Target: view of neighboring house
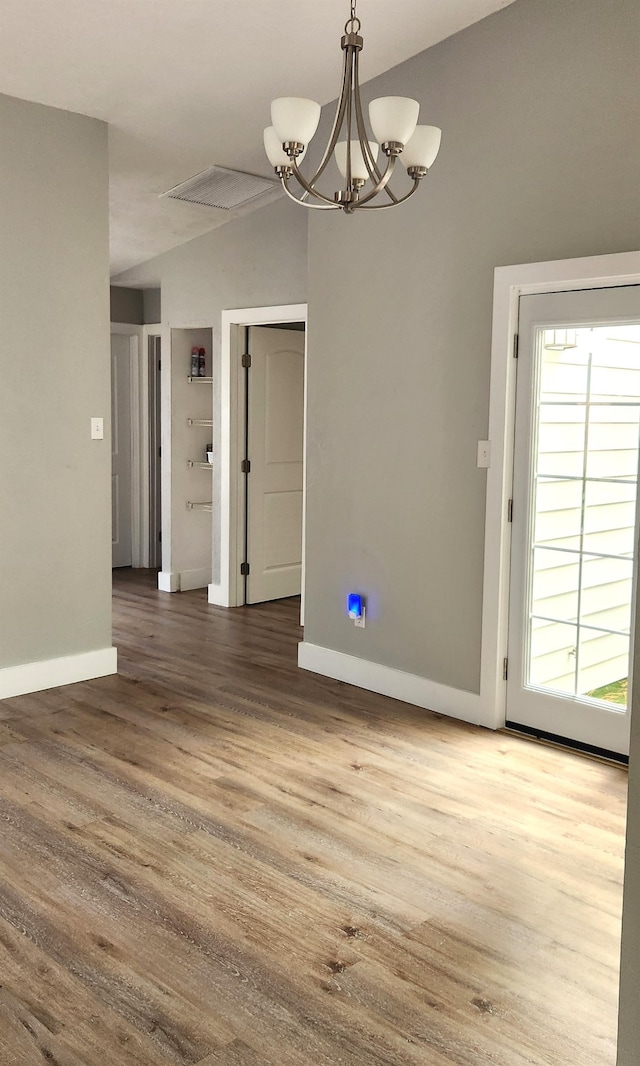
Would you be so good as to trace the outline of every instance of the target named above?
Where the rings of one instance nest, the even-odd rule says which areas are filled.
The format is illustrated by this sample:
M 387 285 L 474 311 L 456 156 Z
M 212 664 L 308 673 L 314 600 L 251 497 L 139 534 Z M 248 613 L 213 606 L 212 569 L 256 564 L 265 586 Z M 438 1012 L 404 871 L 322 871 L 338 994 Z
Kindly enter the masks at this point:
M 557 349 L 545 347 L 538 393 L 537 486 L 534 521 L 535 552 L 532 568 L 531 617 L 534 634 L 529 677 L 534 684 L 574 694 L 593 695 L 628 678 L 629 664 L 640 413 L 640 327 L 634 326 L 581 328 L 571 333 L 571 345 Z M 617 694 L 617 702 L 625 702 L 626 690 Z

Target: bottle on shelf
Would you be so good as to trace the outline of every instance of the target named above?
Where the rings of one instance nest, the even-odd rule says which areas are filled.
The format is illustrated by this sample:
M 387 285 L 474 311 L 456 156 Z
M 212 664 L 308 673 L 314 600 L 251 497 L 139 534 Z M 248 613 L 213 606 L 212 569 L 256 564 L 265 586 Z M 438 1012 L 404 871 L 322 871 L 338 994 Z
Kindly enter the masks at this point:
M 204 347 L 200 347 L 198 350 L 198 365 L 197 376 L 204 377 L 206 376 L 206 353 Z
M 191 352 L 191 377 L 199 376 L 199 349 L 197 346 L 193 346 Z
M 206 458 L 208 463 L 213 464 L 213 444 L 208 442 L 206 449 Z

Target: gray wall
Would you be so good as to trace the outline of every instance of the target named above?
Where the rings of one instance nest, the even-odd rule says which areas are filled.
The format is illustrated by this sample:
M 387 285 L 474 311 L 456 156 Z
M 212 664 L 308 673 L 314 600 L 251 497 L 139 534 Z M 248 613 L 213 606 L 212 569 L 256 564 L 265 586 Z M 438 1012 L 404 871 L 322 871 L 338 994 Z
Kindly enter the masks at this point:
M 161 320 L 160 288 L 143 289 L 111 285 L 110 290 L 110 312 L 111 322 L 129 324 L 158 324 Z
M 0 249 L 0 668 L 111 646 L 111 584 L 110 413 L 107 127 L 95 120 L 0 95 Z M 90 441 L 90 416 L 104 416 L 106 440 Z
M 139 289 L 110 286 L 110 314 L 111 322 L 140 325 L 144 323 L 143 296 L 143 291 Z
M 163 570 L 178 573 L 211 567 L 211 524 L 208 516 L 186 510 L 187 499 L 198 498 L 198 477 L 203 488 L 205 473 L 187 470 L 183 454 L 185 419 L 195 413 L 186 379 L 189 372 L 185 360 L 168 360 L 170 330 L 204 326 L 213 328 L 213 451 L 219 450 L 220 321 L 223 309 L 306 302 L 307 244 L 307 212 L 282 199 L 217 229 L 143 265 L 144 274 L 161 284 L 162 299 L 164 403 L 170 389 L 173 429 L 178 447 L 172 464 L 170 453 L 163 444 L 164 475 L 163 486 L 167 484 L 170 463 L 170 494 L 163 489 L 163 508 L 170 509 L 171 539 L 166 536 L 168 514 L 163 514 Z M 213 580 L 219 580 L 219 483 L 213 486 Z M 139 271 L 130 272 L 131 285 L 138 283 Z M 127 273 L 120 275 L 117 282 L 128 284 Z M 194 443 L 200 440 L 194 432 Z
M 366 95 L 414 93 L 422 104 L 422 120 L 443 127 L 441 154 L 415 198 L 399 209 L 350 217 L 317 211 L 311 215 L 309 241 L 309 403 L 306 640 L 476 693 L 479 684 L 486 472 L 476 469 L 476 442 L 487 435 L 493 271 L 499 265 L 623 251 L 640 246 L 637 0 L 522 0 L 371 82 Z M 345 616 L 345 594 L 353 589 L 369 596 L 367 630 L 355 629 Z
M 143 290 L 143 320 L 145 324 L 156 324 L 161 322 L 161 290 L 158 288 L 154 289 L 147 289 Z

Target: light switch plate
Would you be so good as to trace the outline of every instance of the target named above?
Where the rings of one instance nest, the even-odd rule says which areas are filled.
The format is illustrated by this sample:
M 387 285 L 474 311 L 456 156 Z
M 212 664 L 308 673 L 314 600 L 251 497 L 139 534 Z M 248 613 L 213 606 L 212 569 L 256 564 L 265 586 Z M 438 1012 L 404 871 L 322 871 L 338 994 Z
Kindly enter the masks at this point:
M 489 468 L 491 456 L 490 454 L 491 450 L 491 443 L 487 440 L 478 441 L 477 452 L 477 468 Z
M 91 417 L 91 440 L 100 440 L 104 439 L 104 419 L 101 417 Z

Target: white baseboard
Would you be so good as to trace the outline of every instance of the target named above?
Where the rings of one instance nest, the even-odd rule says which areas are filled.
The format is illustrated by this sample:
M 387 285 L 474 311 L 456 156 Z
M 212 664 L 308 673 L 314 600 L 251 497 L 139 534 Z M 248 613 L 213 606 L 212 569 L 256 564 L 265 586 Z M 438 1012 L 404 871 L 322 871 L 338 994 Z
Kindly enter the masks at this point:
M 211 579 L 211 567 L 175 572 L 169 572 L 159 571 L 158 576 L 158 590 L 172 593 L 208 587 Z
M 218 584 L 210 583 L 208 586 L 208 603 L 212 605 L 225 607 L 229 606 L 227 590 Z
M 0 669 L 0 699 L 4 699 L 113 674 L 117 672 L 117 650 L 114 646 L 85 653 L 29 663 Z
M 160 571 L 158 574 L 158 590 L 166 592 L 170 592 L 170 593 L 179 591 L 179 576 L 177 573 Z
M 298 667 L 338 680 L 470 723 L 478 725 L 485 725 L 482 714 L 480 695 L 452 688 L 415 675 L 307 642 L 301 642 L 298 646 Z
M 180 591 L 187 591 L 207 587 L 211 580 L 211 567 L 181 571 L 178 576 L 179 586 Z

